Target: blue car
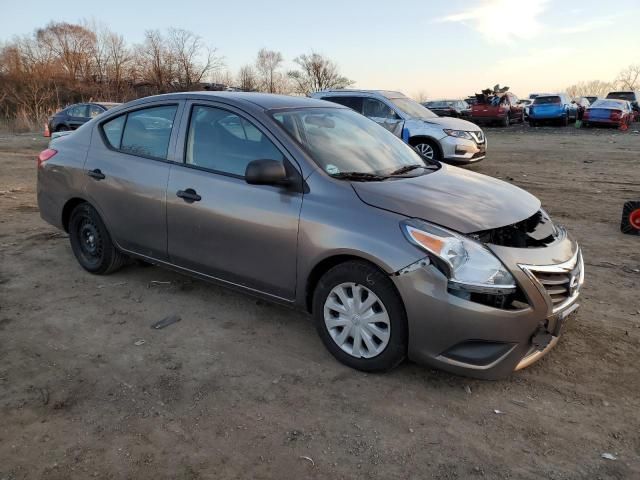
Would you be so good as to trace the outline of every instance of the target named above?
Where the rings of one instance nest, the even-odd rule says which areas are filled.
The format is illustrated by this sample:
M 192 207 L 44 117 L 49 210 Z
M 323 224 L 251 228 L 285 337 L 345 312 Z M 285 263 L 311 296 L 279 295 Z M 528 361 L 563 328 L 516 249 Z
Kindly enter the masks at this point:
M 529 108 L 529 122 L 530 126 L 535 126 L 543 121 L 555 122 L 566 126 L 569 122 L 577 120 L 578 107 L 575 103 L 571 101 L 567 95 L 563 94 L 546 94 L 536 96 Z

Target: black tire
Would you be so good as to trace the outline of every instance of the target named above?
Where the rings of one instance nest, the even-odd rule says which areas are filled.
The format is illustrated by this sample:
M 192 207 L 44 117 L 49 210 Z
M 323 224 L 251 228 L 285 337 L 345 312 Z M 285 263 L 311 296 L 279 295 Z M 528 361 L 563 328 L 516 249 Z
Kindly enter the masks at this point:
M 508 113 L 507 113 L 501 123 L 503 127 L 508 127 L 510 124 L 510 118 Z
M 127 257 L 118 250 L 113 243 L 107 230 L 97 211 L 89 203 L 82 203 L 74 208 L 71 214 L 69 222 L 69 236 L 72 250 L 77 260 L 84 269 L 93 274 L 109 274 L 119 269 L 126 262 Z
M 568 126 L 569 122 L 569 118 L 567 113 L 561 120 L 561 126 L 565 127 Z
M 56 132 L 69 131 L 69 128 L 65 125 L 58 125 L 60 126 L 56 127 Z
M 332 268 L 322 276 L 315 289 L 313 297 L 313 317 L 317 331 L 325 346 L 334 357 L 342 363 L 352 368 L 369 372 L 387 371 L 399 365 L 406 357 L 408 337 L 408 331 L 406 315 L 404 305 L 392 282 L 387 275 L 374 266 L 364 261 L 348 261 Z M 333 288 L 343 283 L 351 282 L 364 286 L 373 292 L 383 303 L 390 321 L 390 337 L 387 345 L 382 352 L 371 358 L 357 358 L 342 350 L 332 338 L 325 324 L 324 315 L 324 304 Z
M 536 121 L 530 118 L 529 119 L 529 123 L 530 127 L 536 127 Z
M 442 160 L 442 156 L 441 152 L 440 147 L 435 141 L 428 139 L 422 139 L 418 138 L 409 142 L 417 151 L 421 156 L 427 160 L 431 160 L 427 156 L 423 155 L 420 146 L 424 144 L 430 146 L 433 152 L 432 160 L 440 161 Z

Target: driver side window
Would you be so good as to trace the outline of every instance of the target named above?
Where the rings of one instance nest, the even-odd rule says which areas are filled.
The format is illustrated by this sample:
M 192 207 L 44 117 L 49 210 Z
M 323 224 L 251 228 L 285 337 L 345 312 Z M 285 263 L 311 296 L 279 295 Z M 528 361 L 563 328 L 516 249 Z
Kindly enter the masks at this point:
M 200 106 L 196 105 L 192 109 L 187 140 L 187 147 L 185 160 L 187 164 L 197 166 L 223 174 L 244 177 L 247 165 L 252 161 L 266 159 L 283 161 L 284 157 L 275 145 L 257 128 L 250 122 L 230 111 L 214 107 Z

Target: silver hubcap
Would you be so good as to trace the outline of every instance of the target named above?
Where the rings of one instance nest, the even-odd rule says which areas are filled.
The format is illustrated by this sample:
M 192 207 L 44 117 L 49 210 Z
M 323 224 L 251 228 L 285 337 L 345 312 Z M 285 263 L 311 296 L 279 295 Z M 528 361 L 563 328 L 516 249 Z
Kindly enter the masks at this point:
M 324 318 L 326 327 L 332 339 L 344 351 L 355 358 L 372 358 L 382 353 L 388 344 L 390 336 L 390 320 L 384 305 L 377 295 L 364 286 L 354 283 L 342 283 L 331 290 L 324 304 Z
M 419 144 L 415 147 L 422 156 L 428 159 L 432 160 L 434 157 L 434 151 L 431 145 L 424 143 L 426 144 Z

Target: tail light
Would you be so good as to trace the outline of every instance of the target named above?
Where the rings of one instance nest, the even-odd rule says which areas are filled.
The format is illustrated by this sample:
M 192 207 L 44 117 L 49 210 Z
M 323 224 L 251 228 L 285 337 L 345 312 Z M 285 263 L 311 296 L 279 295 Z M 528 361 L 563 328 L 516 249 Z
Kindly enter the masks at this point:
M 39 168 L 47 161 L 57 154 L 58 152 L 57 150 L 51 149 L 47 149 L 43 150 L 38 156 L 37 161 L 37 167 Z
M 588 109 L 586 110 L 585 111 L 583 115 L 583 119 L 588 119 L 590 114 L 589 110 Z
M 503 113 L 507 111 L 506 107 L 500 106 L 498 109 L 498 111 L 499 113 Z
M 610 112 L 610 120 L 618 121 L 621 119 L 622 113 L 623 112 L 616 110 L 614 110 Z

